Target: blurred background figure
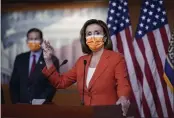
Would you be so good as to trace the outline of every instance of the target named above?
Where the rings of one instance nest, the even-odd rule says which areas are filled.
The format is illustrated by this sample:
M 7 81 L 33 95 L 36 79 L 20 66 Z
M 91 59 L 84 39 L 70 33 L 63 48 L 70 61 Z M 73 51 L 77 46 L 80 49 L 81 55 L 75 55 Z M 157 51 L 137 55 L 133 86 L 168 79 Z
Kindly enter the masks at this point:
M 2 87 L 1 88 L 1 104 L 5 104 L 4 95 L 4 93 Z
M 17 55 L 14 64 L 13 72 L 12 73 L 10 83 L 10 91 L 11 99 L 13 104 L 20 103 L 38 104 L 42 104 L 47 102 L 51 102 L 56 90 L 51 86 L 49 82 L 41 72 L 41 71 L 45 65 L 45 62 L 43 56 L 43 51 L 40 46 L 42 44 L 43 40 L 43 35 L 41 30 L 36 28 L 33 28 L 28 31 L 26 36 L 27 38 L 27 44 L 30 50 L 31 51 L 27 52 Z M 55 67 L 56 65 L 58 72 L 59 70 L 59 63 L 57 58 L 56 57 L 52 57 L 52 58 L 55 64 L 56 61 Z

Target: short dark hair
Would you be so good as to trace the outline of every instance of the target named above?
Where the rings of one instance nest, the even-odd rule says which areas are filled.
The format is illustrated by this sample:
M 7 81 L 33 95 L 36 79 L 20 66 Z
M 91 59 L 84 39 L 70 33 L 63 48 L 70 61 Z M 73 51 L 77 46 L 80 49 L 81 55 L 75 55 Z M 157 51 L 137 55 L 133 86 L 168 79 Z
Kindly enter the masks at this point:
M 106 24 L 106 23 L 103 22 L 103 21 L 95 19 L 91 19 L 87 21 L 86 21 L 82 28 L 80 32 L 80 40 L 83 54 L 84 53 L 91 54 L 92 52 L 89 48 L 86 43 L 86 30 L 87 26 L 92 24 L 96 24 L 102 27 L 103 29 L 106 40 L 104 43 L 104 48 L 110 50 L 114 49 L 112 47 L 112 42 L 110 38 L 109 30 Z
M 29 33 L 34 32 L 38 32 L 40 36 L 40 37 L 43 41 L 43 34 L 41 30 L 37 28 L 34 28 L 30 29 L 27 33 L 27 39 L 29 34 Z

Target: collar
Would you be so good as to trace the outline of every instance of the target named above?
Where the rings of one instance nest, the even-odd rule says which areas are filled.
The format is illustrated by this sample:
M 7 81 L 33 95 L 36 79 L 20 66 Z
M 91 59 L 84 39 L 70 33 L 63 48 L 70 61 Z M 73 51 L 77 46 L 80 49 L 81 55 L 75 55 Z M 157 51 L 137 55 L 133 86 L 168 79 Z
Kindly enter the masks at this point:
M 40 51 L 34 52 L 31 51 L 30 56 L 34 55 L 33 54 L 37 56 L 35 57 L 40 57 L 41 53 L 42 53 L 42 49 L 38 50 Z

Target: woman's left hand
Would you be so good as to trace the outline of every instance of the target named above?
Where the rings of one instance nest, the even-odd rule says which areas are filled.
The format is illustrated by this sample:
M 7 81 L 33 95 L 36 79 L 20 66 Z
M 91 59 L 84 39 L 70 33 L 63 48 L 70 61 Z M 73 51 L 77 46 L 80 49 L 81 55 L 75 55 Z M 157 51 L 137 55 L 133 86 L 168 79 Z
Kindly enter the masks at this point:
M 129 98 L 128 100 L 125 96 L 121 96 L 116 103 L 116 105 L 122 104 L 121 105 L 123 113 L 123 116 L 126 116 L 128 109 L 130 105 L 130 103 Z

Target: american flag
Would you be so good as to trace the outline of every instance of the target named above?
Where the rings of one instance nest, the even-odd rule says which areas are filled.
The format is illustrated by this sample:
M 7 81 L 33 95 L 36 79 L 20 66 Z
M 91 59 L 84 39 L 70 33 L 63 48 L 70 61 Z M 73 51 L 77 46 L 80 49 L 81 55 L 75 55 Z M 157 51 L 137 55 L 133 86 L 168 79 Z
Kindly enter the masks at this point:
M 133 92 L 133 100 L 136 100 L 136 103 L 139 109 L 139 113 L 143 115 L 141 116 L 144 116 L 141 110 L 142 109 L 141 100 L 141 86 L 139 81 L 138 80 L 139 78 L 143 78 L 140 76 L 142 75 L 138 65 L 138 63 L 136 60 L 134 52 L 133 44 L 132 31 L 131 24 L 129 16 L 128 5 L 128 1 L 126 0 L 110 0 L 109 2 L 109 6 L 107 22 L 108 27 L 110 31 L 114 51 L 118 51 L 121 53 L 123 53 L 125 58 L 129 75 L 129 78 Z
M 168 51 L 168 47 L 170 38 L 170 32 L 167 20 L 167 17 L 166 12 L 163 5 L 163 0 L 144 0 L 141 10 L 141 12 L 140 17 L 135 36 L 135 40 L 134 44 L 135 54 L 138 62 L 143 73 L 143 78 L 141 82 L 142 87 L 147 103 L 142 105 L 144 105 L 146 109 L 144 111 L 145 116 L 150 117 L 157 117 L 161 118 L 166 117 L 172 117 L 173 97 L 171 90 L 169 89 L 164 81 L 163 74 L 164 65 L 167 51 Z
M 109 9 L 107 22 L 110 30 L 112 40 L 115 47 L 114 49 L 124 54 L 127 65 L 129 75 L 129 79 L 131 84 L 135 99 L 138 106 L 139 112 L 142 117 L 151 118 L 149 117 L 164 118 L 173 117 L 173 113 L 172 108 L 174 111 L 173 104 L 173 94 L 164 81 L 163 76 L 163 70 L 167 51 L 170 37 L 170 32 L 168 24 L 165 10 L 163 6 L 163 0 L 144 0 L 141 8 L 141 12 L 134 40 L 132 40 L 131 26 L 129 16 L 127 5 L 127 0 L 111 0 L 109 5 Z

